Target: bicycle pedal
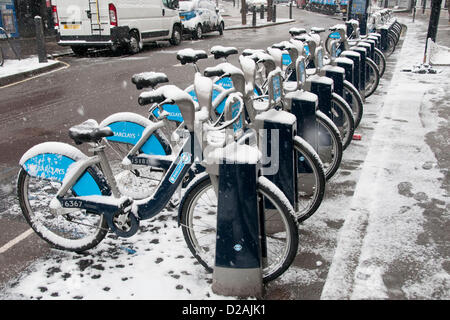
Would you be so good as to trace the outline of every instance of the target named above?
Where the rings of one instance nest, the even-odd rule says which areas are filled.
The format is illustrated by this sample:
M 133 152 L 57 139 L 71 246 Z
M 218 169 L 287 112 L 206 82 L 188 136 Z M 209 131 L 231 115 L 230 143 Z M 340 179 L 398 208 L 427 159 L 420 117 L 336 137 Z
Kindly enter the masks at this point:
M 361 134 L 354 134 L 352 139 L 355 140 L 362 140 L 362 138 Z

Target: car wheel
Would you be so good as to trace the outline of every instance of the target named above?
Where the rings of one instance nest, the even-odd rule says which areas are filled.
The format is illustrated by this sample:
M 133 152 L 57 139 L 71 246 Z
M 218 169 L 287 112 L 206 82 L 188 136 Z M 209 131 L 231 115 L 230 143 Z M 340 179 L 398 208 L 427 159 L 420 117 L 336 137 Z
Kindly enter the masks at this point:
M 177 25 L 173 27 L 173 30 L 171 39 L 168 41 L 173 45 L 178 46 L 182 41 L 182 34 L 181 27 Z
M 199 23 L 196 28 L 193 32 L 193 38 L 196 39 L 201 39 L 203 34 L 203 30 L 201 25 Z
M 141 49 L 140 46 L 139 41 L 140 43 L 139 35 L 136 33 L 138 32 L 131 32 L 130 35 L 130 41 L 128 46 L 128 50 L 131 54 L 135 54 L 139 53 Z

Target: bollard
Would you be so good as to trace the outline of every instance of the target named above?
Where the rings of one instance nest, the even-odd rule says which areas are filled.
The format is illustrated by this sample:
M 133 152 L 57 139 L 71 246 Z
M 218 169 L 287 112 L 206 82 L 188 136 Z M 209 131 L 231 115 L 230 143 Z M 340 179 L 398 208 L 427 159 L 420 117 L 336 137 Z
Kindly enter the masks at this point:
M 258 210 L 258 201 L 256 191 L 257 165 L 253 163 L 227 163 L 223 161 L 219 166 L 217 229 L 215 264 L 213 275 L 212 292 L 226 296 L 251 297 L 261 297 L 263 293 L 261 245 L 260 240 L 260 224 Z
M 293 8 L 292 4 L 292 0 L 289 5 L 289 19 L 292 19 L 292 6 Z
M 261 5 L 260 12 L 260 18 L 261 20 L 264 19 L 264 12 L 265 8 L 264 5 Z
M 256 6 L 253 6 L 252 9 L 252 15 L 253 13 L 252 20 L 252 26 L 255 27 L 256 27 Z
M 268 2 L 267 9 L 267 22 L 273 21 L 272 20 L 272 7 Z
M 34 18 L 35 23 L 36 35 L 37 54 L 38 54 L 39 63 L 45 63 L 48 61 L 47 58 L 47 54 L 45 40 L 43 28 L 42 19 L 39 15 Z
M 273 5 L 272 21 L 272 22 L 276 22 L 276 5 Z

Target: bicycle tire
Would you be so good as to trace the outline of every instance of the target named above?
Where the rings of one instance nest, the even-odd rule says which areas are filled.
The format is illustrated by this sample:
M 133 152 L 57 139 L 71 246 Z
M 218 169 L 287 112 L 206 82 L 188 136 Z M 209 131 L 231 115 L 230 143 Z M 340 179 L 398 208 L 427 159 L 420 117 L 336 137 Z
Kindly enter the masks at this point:
M 317 152 L 324 166 L 325 177 L 327 181 L 336 173 L 341 163 L 343 154 L 343 148 L 342 139 L 338 128 L 334 124 L 331 119 L 326 116 L 323 112 L 317 110 L 316 115 L 316 121 L 318 125 L 318 134 L 325 134 L 330 137 L 331 141 L 332 148 L 327 152 L 328 150 L 323 148 L 319 145 Z
M 353 138 L 355 127 L 355 119 L 352 110 L 346 101 L 342 97 L 337 94 L 333 92 L 331 101 L 332 105 L 332 115 L 333 113 L 332 121 L 336 124 L 341 134 L 343 146 L 344 151 L 350 144 Z M 342 123 L 342 126 L 338 125 L 338 124 Z M 340 118 L 343 117 L 343 119 Z
M 187 190 L 180 206 L 182 232 L 189 250 L 201 265 L 209 272 L 213 272 L 213 266 L 215 253 L 216 227 L 217 215 L 210 211 L 203 217 L 200 216 L 201 210 L 195 210 L 195 206 L 197 202 L 202 194 L 210 191 L 209 199 L 215 195 L 214 190 L 211 190 L 212 186 L 209 175 L 205 175 L 204 177 L 193 182 Z M 263 282 L 266 283 L 275 279 L 287 270 L 293 261 L 297 253 L 298 247 L 298 228 L 292 213 L 292 207 L 290 208 L 285 204 L 290 202 L 286 199 L 282 200 L 277 192 L 274 192 L 274 188 L 280 190 L 265 177 L 259 177 L 257 181 L 257 191 L 259 195 L 275 202 L 275 207 L 281 208 L 281 218 L 286 228 L 286 237 L 289 241 L 282 253 L 282 257 L 272 266 L 263 267 Z M 194 229 L 193 220 L 197 222 L 201 221 L 204 227 L 201 239 L 206 240 L 205 232 L 209 232 L 210 236 L 209 243 L 200 245 L 198 234 L 202 232 Z M 211 203 L 217 203 L 217 198 L 210 199 Z M 281 233 L 277 232 L 277 237 L 282 237 Z M 194 212 L 198 213 L 194 218 Z M 267 261 L 273 261 L 268 258 Z
M 319 156 L 315 150 L 302 138 L 296 135 L 293 140 L 294 144 L 294 149 L 296 152 L 296 160 L 303 163 L 307 162 L 308 167 L 311 169 L 312 173 L 301 173 L 297 171 L 297 200 L 298 206 L 295 210 L 295 217 L 299 223 L 304 221 L 313 215 L 319 207 L 325 194 L 326 180 L 324 168 Z M 313 174 L 315 179 L 313 183 L 315 186 L 310 186 L 308 174 Z M 300 204 L 303 203 L 302 198 L 308 203 L 305 207 Z M 307 196 L 312 192 L 311 198 Z
M 343 96 L 349 104 L 352 110 L 354 116 L 355 122 L 355 127 L 356 129 L 359 125 L 361 121 L 363 114 L 363 108 L 364 110 L 363 102 L 362 98 L 359 92 L 354 86 L 352 83 L 347 80 L 344 80 L 344 94 Z
M 373 82 L 367 81 L 366 80 L 365 96 L 366 98 L 372 95 L 378 87 L 380 79 L 380 72 L 377 66 L 374 61 L 369 58 L 366 58 L 366 64 L 370 70 L 369 69 L 369 74 Z
M 106 219 L 103 215 L 93 214 L 86 212 L 86 216 L 98 218 L 97 224 L 89 227 L 95 230 L 83 240 L 71 239 L 64 237 L 70 235 L 77 236 L 82 234 L 77 231 L 71 232 L 62 229 L 66 225 L 79 225 L 71 222 L 69 214 L 63 215 L 58 214 L 54 215 L 49 212 L 49 205 L 51 200 L 55 197 L 57 189 L 47 184 L 57 183 L 46 179 L 31 177 L 22 167 L 18 176 L 17 189 L 19 202 L 24 218 L 37 235 L 48 243 L 54 248 L 67 251 L 82 252 L 92 248 L 99 244 L 104 238 L 108 232 L 109 228 Z M 55 230 L 52 230 L 42 222 L 40 218 L 45 218 L 45 214 L 50 214 L 49 219 L 49 223 L 55 224 Z M 33 186 L 30 179 L 37 179 L 37 181 L 48 185 Z M 29 196 L 29 192 L 34 186 L 36 195 Z M 45 212 L 37 214 L 35 207 L 38 209 L 42 208 Z M 49 194 L 45 200 L 44 197 L 49 193 L 49 189 L 53 189 L 54 194 Z M 80 225 L 80 229 L 85 230 L 90 226 Z M 92 167 L 87 170 L 92 172 Z M 75 196 L 77 195 L 72 191 Z
M 3 66 L 4 62 L 3 51 L 0 47 L 0 66 Z
M 376 57 L 376 58 L 375 62 L 379 69 L 380 75 L 380 77 L 383 77 L 386 67 L 386 59 L 382 51 L 377 48 L 376 47 L 374 52 Z
M 386 50 L 384 51 L 385 57 L 390 57 L 395 50 L 396 49 L 396 45 L 395 40 L 391 34 L 388 34 L 388 44 Z

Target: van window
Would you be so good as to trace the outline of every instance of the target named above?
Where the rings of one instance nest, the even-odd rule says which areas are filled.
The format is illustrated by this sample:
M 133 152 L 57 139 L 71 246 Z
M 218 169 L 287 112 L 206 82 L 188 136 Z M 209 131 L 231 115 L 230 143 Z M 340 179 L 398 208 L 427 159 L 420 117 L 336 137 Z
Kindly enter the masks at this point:
M 171 9 L 177 9 L 178 7 L 178 0 L 162 0 L 164 6 Z

